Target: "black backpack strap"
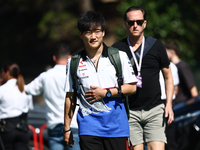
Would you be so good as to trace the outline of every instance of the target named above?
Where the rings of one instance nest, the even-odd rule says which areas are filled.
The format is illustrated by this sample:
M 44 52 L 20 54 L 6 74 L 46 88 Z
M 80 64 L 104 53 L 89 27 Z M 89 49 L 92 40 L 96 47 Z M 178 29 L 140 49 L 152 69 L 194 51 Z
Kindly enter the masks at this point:
M 121 60 L 119 55 L 119 51 L 118 49 L 113 47 L 109 47 L 108 50 L 108 56 L 111 62 L 114 66 L 116 71 L 116 75 L 118 79 L 117 78 L 118 86 L 118 93 L 121 94 L 123 102 L 124 102 L 125 107 L 128 119 L 129 119 L 129 111 L 128 96 L 124 96 L 122 92 L 121 91 L 121 86 L 123 83 L 122 73 L 122 69 Z
M 122 72 L 121 59 L 120 61 L 119 51 L 118 49 L 113 47 L 109 47 L 108 50 L 108 55 L 111 62 L 114 66 L 116 70 L 116 76 L 118 77 L 117 82 L 118 82 L 119 94 L 122 94 L 121 90 L 121 86 L 123 83 Z
M 78 82 L 77 71 L 80 60 L 81 55 L 79 54 L 81 53 L 79 53 L 75 54 L 74 56 L 72 56 L 70 65 L 70 69 L 72 81 L 73 85 L 72 86 L 74 90 L 74 99 L 76 103 L 77 90 L 76 86 Z

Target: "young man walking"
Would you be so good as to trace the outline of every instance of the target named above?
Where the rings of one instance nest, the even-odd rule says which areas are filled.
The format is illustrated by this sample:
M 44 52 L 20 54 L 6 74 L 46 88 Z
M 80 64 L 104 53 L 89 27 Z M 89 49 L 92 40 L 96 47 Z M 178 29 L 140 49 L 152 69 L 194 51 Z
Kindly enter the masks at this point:
M 81 15 L 78 21 L 78 26 L 80 38 L 83 40 L 84 45 L 84 49 L 79 53 L 81 56 L 77 71 L 77 77 L 79 81 L 77 95 L 79 99 L 77 100 L 79 104 L 80 108 L 77 115 L 79 130 L 80 144 L 81 150 L 126 150 L 126 140 L 129 135 L 129 126 L 127 117 L 125 107 L 120 94 L 119 93 L 118 85 L 115 67 L 112 64 L 108 56 L 108 47 L 103 42 L 103 38 L 105 34 L 105 21 L 102 15 L 96 12 L 88 11 Z M 72 80 L 70 66 L 71 60 L 69 60 L 67 66 L 66 92 L 64 126 L 64 139 L 68 146 L 73 146 L 73 138 L 70 129 L 70 123 L 75 105 L 74 93 L 72 84 Z M 121 91 L 124 95 L 133 94 L 136 90 L 136 84 L 137 80 L 135 76 L 126 53 L 119 50 L 119 55 L 121 60 L 122 70 L 123 84 L 121 87 Z

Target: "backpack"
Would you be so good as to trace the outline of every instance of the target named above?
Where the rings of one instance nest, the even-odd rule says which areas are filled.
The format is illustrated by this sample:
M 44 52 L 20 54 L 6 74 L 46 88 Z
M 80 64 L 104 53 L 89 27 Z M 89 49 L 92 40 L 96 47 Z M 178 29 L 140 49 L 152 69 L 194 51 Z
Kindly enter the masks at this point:
M 117 78 L 118 86 L 118 90 L 119 94 L 121 94 L 122 98 L 122 99 L 124 103 L 127 115 L 128 119 L 129 117 L 129 109 L 128 100 L 128 96 L 124 96 L 123 93 L 121 93 L 121 86 L 123 83 L 122 72 L 121 59 L 120 61 L 119 51 L 118 49 L 113 47 L 109 47 L 108 50 L 108 56 L 116 71 L 116 75 L 118 79 Z M 71 61 L 70 68 L 72 80 L 73 85 L 72 86 L 74 90 L 74 99 L 76 103 L 77 90 L 76 86 L 78 85 L 76 84 L 81 84 L 77 76 L 77 71 L 80 60 L 81 54 L 80 56 L 80 52 L 73 56 L 72 55 Z

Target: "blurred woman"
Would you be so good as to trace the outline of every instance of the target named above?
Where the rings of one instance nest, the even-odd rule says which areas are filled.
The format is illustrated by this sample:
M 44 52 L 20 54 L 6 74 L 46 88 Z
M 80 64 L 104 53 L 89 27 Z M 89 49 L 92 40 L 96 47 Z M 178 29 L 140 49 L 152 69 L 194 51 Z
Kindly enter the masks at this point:
M 3 143 L 4 146 L 6 150 L 28 150 L 29 135 L 28 133 L 27 114 L 29 107 L 32 102 L 32 97 L 26 95 L 25 91 L 24 90 L 24 84 L 25 84 L 23 76 L 19 73 L 20 71 L 19 66 L 15 63 L 7 63 L 3 65 L 2 71 L 3 85 L 0 86 L 0 135 L 2 139 Z

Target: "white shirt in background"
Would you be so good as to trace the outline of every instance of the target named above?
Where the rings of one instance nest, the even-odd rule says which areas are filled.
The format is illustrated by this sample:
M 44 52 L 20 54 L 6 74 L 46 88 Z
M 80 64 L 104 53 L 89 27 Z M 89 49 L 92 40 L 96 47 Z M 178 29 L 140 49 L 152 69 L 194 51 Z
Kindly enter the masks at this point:
M 21 92 L 18 88 L 17 84 L 17 79 L 10 79 L 4 84 L 0 86 L 0 119 L 11 118 L 20 116 L 23 113 L 27 113 L 29 109 L 33 109 L 33 107 L 32 96 L 28 95 L 27 96 L 25 92 Z
M 47 71 L 42 73 L 30 83 L 29 84 L 25 86 L 25 89 L 28 94 L 34 95 L 38 95 L 42 93 L 47 106 L 47 127 L 51 129 L 53 129 L 56 125 L 61 123 L 64 124 L 64 107 L 66 92 L 64 91 L 64 87 L 66 76 L 66 65 L 55 65 L 55 66 Z M 71 125 L 72 128 L 78 128 L 77 122 L 76 119 L 78 109 L 78 105 L 76 109 L 77 110 L 75 110 Z
M 176 65 L 171 62 L 170 63 L 171 69 L 173 80 L 174 87 L 175 86 L 179 84 L 179 82 L 178 70 L 176 66 Z M 166 96 L 165 87 L 164 78 L 161 70 L 160 72 L 160 76 L 159 74 L 160 79 L 158 80 L 160 80 L 161 92 L 161 98 L 162 100 L 166 100 Z M 173 95 L 173 100 L 174 100 L 176 96 L 175 95 L 174 93 Z

